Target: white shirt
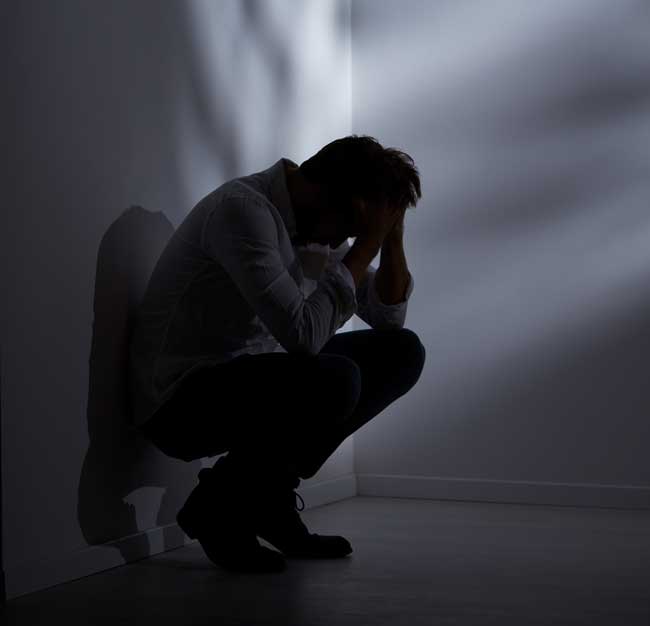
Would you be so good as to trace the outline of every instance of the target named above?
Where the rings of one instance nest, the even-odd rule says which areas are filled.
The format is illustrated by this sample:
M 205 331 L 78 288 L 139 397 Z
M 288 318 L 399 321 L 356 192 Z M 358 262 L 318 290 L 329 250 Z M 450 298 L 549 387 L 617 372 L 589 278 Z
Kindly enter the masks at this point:
M 196 369 L 226 362 L 242 354 L 278 352 L 318 354 L 322 347 L 354 313 L 372 328 L 403 327 L 409 298 L 414 285 L 410 272 L 405 301 L 388 306 L 380 301 L 374 287 L 375 266 L 370 265 L 365 279 L 356 289 L 352 274 L 341 261 L 350 248 L 347 240 L 334 250 L 318 244 L 298 245 L 291 243 L 298 233 L 286 183 L 284 163 L 297 164 L 282 158 L 268 169 L 228 181 L 198 202 L 172 235 L 153 270 L 135 320 L 130 344 L 129 377 L 133 425 L 140 426 L 168 399 L 186 375 Z

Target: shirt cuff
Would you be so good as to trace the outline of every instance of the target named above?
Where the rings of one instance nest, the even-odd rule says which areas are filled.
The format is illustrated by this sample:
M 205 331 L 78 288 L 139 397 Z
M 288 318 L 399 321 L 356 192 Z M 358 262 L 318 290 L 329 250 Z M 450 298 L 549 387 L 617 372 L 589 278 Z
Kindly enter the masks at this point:
M 405 299 L 401 302 L 394 304 L 386 304 L 381 301 L 375 287 L 375 272 L 368 275 L 369 282 L 368 287 L 368 303 L 369 313 L 377 326 L 402 326 L 404 323 L 408 304 L 408 300 L 414 288 L 414 280 L 409 270 L 409 282 L 405 294 Z
M 375 287 L 375 273 L 370 274 L 369 277 L 370 281 L 368 286 L 369 288 L 369 298 L 373 308 L 389 311 L 405 307 L 414 287 L 414 280 L 409 270 L 408 274 L 409 276 L 409 282 L 408 282 L 404 300 L 394 304 L 386 304 L 381 301 Z

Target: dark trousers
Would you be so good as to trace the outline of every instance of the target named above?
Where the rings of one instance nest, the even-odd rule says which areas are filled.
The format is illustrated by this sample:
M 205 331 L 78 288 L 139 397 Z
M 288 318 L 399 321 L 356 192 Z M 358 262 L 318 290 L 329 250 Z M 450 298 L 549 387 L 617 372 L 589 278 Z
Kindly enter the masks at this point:
M 225 363 L 199 370 L 186 378 L 172 398 L 142 427 L 142 432 L 167 455 L 188 461 L 227 452 L 264 472 L 279 466 L 288 468 L 304 479 L 312 477 L 344 440 L 414 386 L 421 374 L 425 360 L 425 350 L 415 331 L 400 329 L 366 329 L 335 334 L 316 355 L 279 353 L 245 354 Z

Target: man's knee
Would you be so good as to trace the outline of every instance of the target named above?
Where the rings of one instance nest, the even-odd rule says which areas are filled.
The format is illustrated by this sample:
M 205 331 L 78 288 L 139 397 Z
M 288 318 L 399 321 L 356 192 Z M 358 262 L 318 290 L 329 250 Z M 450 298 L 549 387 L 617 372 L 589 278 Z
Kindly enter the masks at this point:
M 406 328 L 394 329 L 398 338 L 395 357 L 399 359 L 402 365 L 402 370 L 406 372 L 410 372 L 413 385 L 418 380 L 423 369 L 426 358 L 426 351 L 419 337 L 413 330 Z
M 412 330 L 408 328 L 399 328 L 394 330 L 398 337 L 397 343 L 399 346 L 402 357 L 416 364 L 423 365 L 426 358 L 426 351 L 418 335 Z
M 405 336 L 408 336 L 414 350 L 414 353 L 418 356 L 420 361 L 424 363 L 426 356 L 426 352 L 425 348 L 418 335 L 411 329 L 404 328 L 402 329 L 405 333 Z

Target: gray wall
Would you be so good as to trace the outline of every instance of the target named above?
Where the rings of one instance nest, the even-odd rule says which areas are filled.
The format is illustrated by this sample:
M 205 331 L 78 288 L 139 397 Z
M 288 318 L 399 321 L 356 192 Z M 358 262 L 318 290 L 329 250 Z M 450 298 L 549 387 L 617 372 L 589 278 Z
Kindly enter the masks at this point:
M 270 166 L 282 155 L 300 162 L 330 140 L 349 133 L 349 2 L 282 1 L 278 2 L 121 0 L 107 2 L 18 0 L 2 4 L 11 98 L 3 102 L 8 173 L 3 214 L 2 408 L 4 559 L 9 597 L 181 544 L 183 534 L 170 524 L 193 486 L 202 463 L 186 463 L 165 457 L 146 442 L 131 439 L 126 432 L 125 361 L 129 320 L 158 254 L 175 227 L 201 197 L 228 179 Z M 304 487 L 353 471 L 351 438 Z
M 407 213 L 405 239 L 408 263 L 416 282 L 405 326 L 418 332 L 427 350 L 427 363 L 416 388 L 355 434 L 355 463 L 361 485 L 385 494 L 394 488 L 439 495 L 522 497 L 524 482 L 544 500 L 582 498 L 584 489 L 601 485 L 639 489 L 593 492 L 609 502 L 628 492 L 637 504 L 650 505 L 650 458 L 648 448 L 650 333 L 650 11 L 642 0 L 590 0 L 392 1 L 356 0 L 352 5 L 353 73 L 353 132 L 366 133 L 409 152 L 421 169 L 424 196 L 415 211 Z M 394 477 L 439 478 L 427 488 Z

